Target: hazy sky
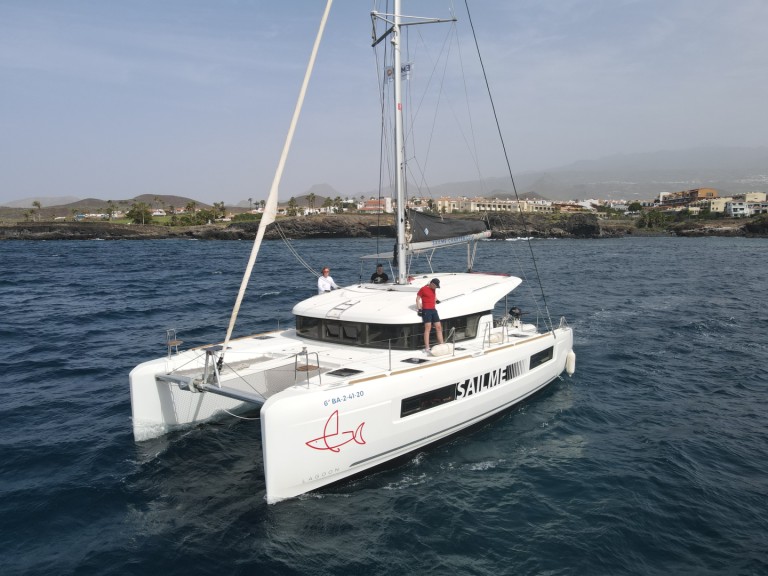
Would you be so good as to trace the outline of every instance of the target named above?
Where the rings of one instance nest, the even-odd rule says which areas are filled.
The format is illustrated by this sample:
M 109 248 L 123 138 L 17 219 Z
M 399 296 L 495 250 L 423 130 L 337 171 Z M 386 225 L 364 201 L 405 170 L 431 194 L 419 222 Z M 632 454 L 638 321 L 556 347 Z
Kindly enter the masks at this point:
M 209 203 L 264 199 L 271 182 L 325 1 L 319 0 L 0 0 L 0 204 L 27 197 L 69 196 L 123 199 L 143 194 L 176 194 Z M 513 172 L 536 170 L 609 155 L 704 146 L 765 146 L 768 142 L 768 0 L 470 0 L 470 9 L 502 125 Z M 376 64 L 370 44 L 370 0 L 335 0 L 281 189 L 281 199 L 302 194 L 314 183 L 329 183 L 344 197 L 376 190 L 379 176 L 379 126 Z M 431 183 L 473 179 L 476 174 L 430 152 Z M 452 3 L 447 0 L 406 1 L 406 14 L 447 16 Z M 412 53 L 415 73 L 431 72 L 433 54 Z M 481 143 L 495 139 L 480 122 L 475 137 Z M 468 36 L 462 36 L 463 59 L 474 50 Z M 502 166 L 485 170 L 484 176 L 502 176 Z M 471 88 L 479 87 L 479 77 L 473 72 Z M 462 19 L 463 1 L 455 7 Z

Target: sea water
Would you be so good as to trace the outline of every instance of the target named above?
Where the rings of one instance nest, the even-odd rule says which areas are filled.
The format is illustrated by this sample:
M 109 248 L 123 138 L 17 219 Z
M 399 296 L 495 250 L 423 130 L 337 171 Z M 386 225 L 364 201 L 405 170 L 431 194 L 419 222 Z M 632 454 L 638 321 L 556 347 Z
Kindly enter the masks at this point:
M 417 453 L 395 466 L 272 506 L 265 503 L 258 414 L 199 426 L 136 444 L 131 431 L 128 373 L 136 364 L 165 354 L 165 329 L 175 328 L 185 348 L 222 340 L 250 250 L 250 243 L 219 241 L 0 241 L 0 575 L 188 574 L 546 574 L 550 575 L 635 574 L 768 574 L 768 452 L 766 240 L 737 238 L 629 238 L 605 240 L 532 240 L 536 266 L 522 263 L 530 251 L 528 242 L 483 242 L 474 269 L 517 274 L 521 262 L 530 290 L 521 285 L 514 301 L 535 317 L 565 318 L 575 331 L 576 375 L 556 380 L 543 392 L 474 431 Z M 236 336 L 291 325 L 293 303 L 314 293 L 315 278 L 281 242 L 269 242 L 260 255 L 236 326 Z M 360 267 L 354 256 L 391 249 L 391 240 L 292 241 L 291 246 L 313 271 L 327 265 L 338 284 L 369 278 L 374 266 Z M 464 250 L 451 257 L 452 268 L 461 268 Z

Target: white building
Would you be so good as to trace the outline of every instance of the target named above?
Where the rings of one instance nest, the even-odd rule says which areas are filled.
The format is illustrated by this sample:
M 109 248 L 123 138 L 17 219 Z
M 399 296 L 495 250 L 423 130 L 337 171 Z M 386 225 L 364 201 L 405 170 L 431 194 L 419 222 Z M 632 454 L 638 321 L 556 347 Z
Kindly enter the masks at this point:
M 441 197 L 434 202 L 435 208 L 439 213 L 466 212 L 513 212 L 511 213 L 524 212 L 528 213 L 537 212 L 553 212 L 554 210 L 552 203 L 545 200 L 519 200 L 493 198 L 489 199 L 481 197 L 467 198 L 469 197 Z
M 751 216 L 749 202 L 733 200 L 725 203 L 724 213 L 728 217 L 732 218 L 747 217 Z

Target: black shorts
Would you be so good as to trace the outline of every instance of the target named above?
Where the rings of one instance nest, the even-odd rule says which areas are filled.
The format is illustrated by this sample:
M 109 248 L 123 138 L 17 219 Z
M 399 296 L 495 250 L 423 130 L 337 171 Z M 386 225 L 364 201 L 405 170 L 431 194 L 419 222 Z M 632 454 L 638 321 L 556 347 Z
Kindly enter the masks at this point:
M 427 323 L 433 323 L 440 322 L 440 319 L 436 309 L 422 309 L 422 322 L 426 324 Z

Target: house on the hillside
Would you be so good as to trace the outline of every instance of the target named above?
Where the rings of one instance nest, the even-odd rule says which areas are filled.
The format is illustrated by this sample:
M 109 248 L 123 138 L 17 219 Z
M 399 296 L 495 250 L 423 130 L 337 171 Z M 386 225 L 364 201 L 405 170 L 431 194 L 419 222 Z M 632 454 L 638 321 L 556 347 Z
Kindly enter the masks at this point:
M 379 199 L 372 199 L 366 200 L 359 206 L 359 210 L 366 213 L 392 213 L 393 209 L 392 198 L 390 197 Z
M 666 208 L 683 207 L 695 202 L 708 199 L 713 199 L 718 197 L 718 191 L 712 188 L 701 188 L 669 193 L 660 193 L 659 198 L 661 206 Z

